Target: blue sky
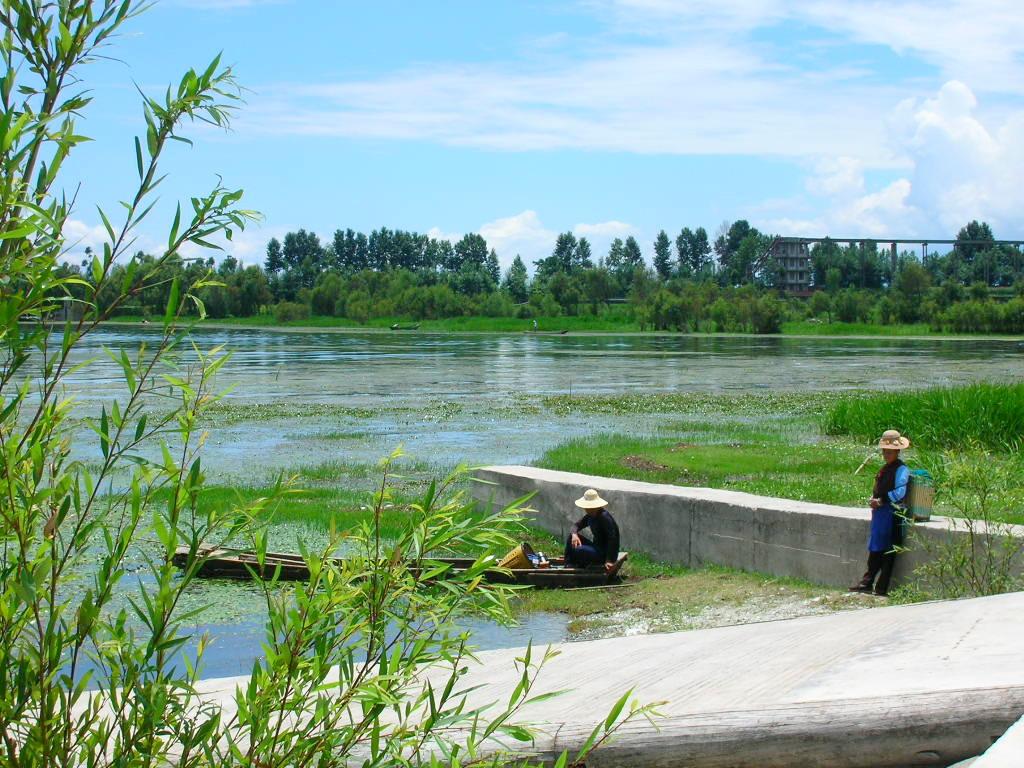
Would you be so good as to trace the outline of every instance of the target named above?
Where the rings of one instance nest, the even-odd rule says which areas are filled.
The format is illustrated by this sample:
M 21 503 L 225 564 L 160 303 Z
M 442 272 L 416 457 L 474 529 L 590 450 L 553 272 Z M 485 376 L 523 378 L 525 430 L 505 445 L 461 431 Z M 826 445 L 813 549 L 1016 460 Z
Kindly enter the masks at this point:
M 589 236 L 600 255 L 614 236 L 636 235 L 648 256 L 656 232 L 704 225 L 713 236 L 723 221 L 742 218 L 778 234 L 950 237 L 972 217 L 990 220 L 998 237 L 1022 237 L 1024 149 L 1024 12 L 1019 3 L 986 1 L 954 3 L 751 0 L 575 0 L 350 2 L 346 0 L 164 0 L 128 26 L 108 53 L 120 60 L 91 64 L 84 76 L 96 99 L 80 131 L 95 138 L 69 164 L 66 184 L 82 183 L 77 210 L 66 232 L 81 248 L 100 239 L 95 204 L 113 209 L 135 179 L 131 140 L 141 121 L 135 85 L 156 94 L 189 66 L 203 66 L 220 50 L 249 92 L 229 134 L 197 128 L 195 148 L 177 147 L 168 160 L 163 203 L 139 238 L 140 247 L 154 247 L 174 201 L 206 189 L 221 175 L 228 186 L 245 188 L 245 202 L 266 216 L 231 247 L 245 262 L 261 261 L 267 239 L 304 226 L 327 238 L 336 229 L 405 228 L 447 237 L 479 230 L 507 264 L 517 252 L 529 261 L 546 254 L 561 230 Z

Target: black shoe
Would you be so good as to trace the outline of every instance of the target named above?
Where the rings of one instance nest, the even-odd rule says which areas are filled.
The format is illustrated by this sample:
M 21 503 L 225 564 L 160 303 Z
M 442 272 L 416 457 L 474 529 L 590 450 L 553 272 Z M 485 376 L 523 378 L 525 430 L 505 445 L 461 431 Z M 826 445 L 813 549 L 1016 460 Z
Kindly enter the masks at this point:
M 848 589 L 849 592 L 867 593 L 871 593 L 872 589 L 871 585 L 867 584 L 860 583 L 853 586 Z

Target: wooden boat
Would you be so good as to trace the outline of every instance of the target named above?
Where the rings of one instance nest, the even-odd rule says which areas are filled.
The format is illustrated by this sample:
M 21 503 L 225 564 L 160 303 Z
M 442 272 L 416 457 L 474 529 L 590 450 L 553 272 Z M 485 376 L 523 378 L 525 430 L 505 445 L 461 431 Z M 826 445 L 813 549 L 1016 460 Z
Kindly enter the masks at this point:
M 547 331 L 533 330 L 532 329 L 524 332 L 537 335 L 565 335 L 568 333 L 568 329 L 559 330 L 555 331 Z
M 249 579 L 255 577 L 269 580 L 279 568 L 279 580 L 301 581 L 309 578 L 308 568 L 300 555 L 288 553 L 267 553 L 262 569 L 254 552 L 213 548 L 200 551 L 205 558 L 198 572 L 197 576 L 209 578 Z M 506 570 L 493 569 L 486 572 L 485 577 L 489 582 L 525 585 L 541 588 L 572 588 L 602 586 L 622 582 L 619 574 L 608 575 L 602 567 L 583 568 L 565 565 L 563 558 L 553 558 L 547 568 L 518 568 Z M 433 562 L 449 564 L 455 573 L 470 567 L 475 561 L 471 558 L 439 557 L 429 559 Z M 171 561 L 176 567 L 184 567 L 189 555 L 189 547 L 178 547 Z
M 394 331 L 405 330 L 411 331 L 416 330 L 420 327 L 420 323 L 411 324 L 407 325 L 402 325 L 398 323 L 390 325 L 390 329 Z

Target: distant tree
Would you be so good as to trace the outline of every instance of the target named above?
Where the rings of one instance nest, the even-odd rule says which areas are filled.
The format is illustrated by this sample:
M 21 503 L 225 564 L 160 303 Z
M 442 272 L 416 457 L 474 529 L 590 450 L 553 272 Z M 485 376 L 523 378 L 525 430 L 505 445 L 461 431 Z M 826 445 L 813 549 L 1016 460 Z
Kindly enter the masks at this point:
M 456 270 L 461 271 L 466 264 L 481 268 L 485 266 L 488 253 L 488 247 L 485 239 L 477 233 L 467 233 L 454 247 L 454 258 L 457 265 Z
M 702 227 L 698 227 L 691 235 L 689 251 L 690 267 L 695 277 L 699 278 L 709 274 L 711 270 L 711 248 L 707 231 Z
M 637 241 L 634 236 L 628 236 L 622 247 L 621 267 L 618 272 L 617 277 L 624 290 L 629 291 L 635 274 L 644 268 L 643 254 Z
M 654 257 L 653 262 L 655 270 L 661 280 L 666 281 L 671 277 L 672 271 L 671 242 L 666 232 L 662 229 L 658 234 L 654 243 Z
M 683 277 L 690 277 L 693 275 L 692 260 L 690 250 L 693 237 L 693 233 L 689 227 L 684 227 L 676 238 L 677 270 L 678 274 Z
M 496 252 L 492 247 L 487 257 L 485 268 L 492 281 L 494 286 L 498 286 L 501 278 L 500 263 Z
M 323 251 L 319 239 L 314 233 L 301 229 L 296 232 L 290 232 L 285 235 L 282 251 L 283 260 L 286 267 L 290 269 L 301 267 L 305 262 L 317 268 L 321 265 Z
M 275 238 L 271 238 L 267 246 L 266 252 L 265 269 L 267 273 L 275 274 L 284 269 L 285 265 L 280 242 Z
M 615 282 L 607 269 L 603 268 L 590 268 L 583 271 L 580 275 L 580 279 L 584 294 L 584 300 L 589 303 L 592 313 L 596 315 L 601 305 L 614 296 L 615 288 Z
M 577 256 L 578 241 L 571 231 L 559 234 L 552 252 L 549 256 L 535 262 L 537 278 L 543 283 L 547 283 L 555 274 L 567 274 L 572 273 Z
M 828 323 L 831 323 L 833 302 L 829 295 L 825 291 L 818 290 L 813 293 L 810 302 L 810 309 L 812 317 L 818 317 L 824 313 L 827 317 Z
M 609 251 L 605 264 L 610 273 L 617 276 L 622 271 L 625 257 L 624 243 L 621 238 L 615 238 L 610 245 Z
M 518 253 L 514 258 L 510 267 L 505 276 L 503 287 L 507 291 L 514 302 L 519 303 L 523 303 L 527 301 L 528 297 L 528 275 L 526 265 Z
M 591 245 L 586 237 L 581 237 L 578 241 L 573 261 L 573 271 L 593 268 L 592 253 Z
M 959 230 L 956 239 L 955 250 L 962 262 L 969 265 L 973 262 L 976 255 L 990 248 L 995 239 L 992 230 L 987 223 L 973 220 Z
M 758 234 L 746 220 L 739 220 L 727 226 L 723 225 L 724 230 L 716 240 L 714 248 L 719 262 L 719 272 L 725 285 L 738 285 L 749 280 L 749 264 L 743 264 L 737 263 L 737 255 L 744 240 L 751 234 Z M 752 254 L 748 253 L 744 255 L 749 260 Z

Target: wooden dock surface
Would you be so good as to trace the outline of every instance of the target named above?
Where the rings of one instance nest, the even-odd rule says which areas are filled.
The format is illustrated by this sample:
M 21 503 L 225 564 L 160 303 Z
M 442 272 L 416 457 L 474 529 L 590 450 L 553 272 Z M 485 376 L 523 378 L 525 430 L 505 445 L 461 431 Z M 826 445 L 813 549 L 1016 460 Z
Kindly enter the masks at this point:
M 578 745 L 624 691 L 632 687 L 639 702 L 666 701 L 659 731 L 642 722 L 626 729 L 614 744 L 604 747 L 587 761 L 588 767 L 789 768 L 824 766 L 831 768 L 878 768 L 902 766 L 946 766 L 984 751 L 1024 712 L 1024 592 L 977 599 L 901 606 L 687 632 L 657 634 L 563 644 L 560 655 L 544 669 L 537 691 L 569 689 L 565 695 L 534 705 L 523 718 L 545 725 L 548 735 L 536 748 L 550 754 Z M 519 680 L 512 663 L 522 648 L 482 652 L 465 685 L 485 684 L 473 694 L 475 702 L 503 699 Z M 227 702 L 239 678 L 205 681 L 205 689 Z

